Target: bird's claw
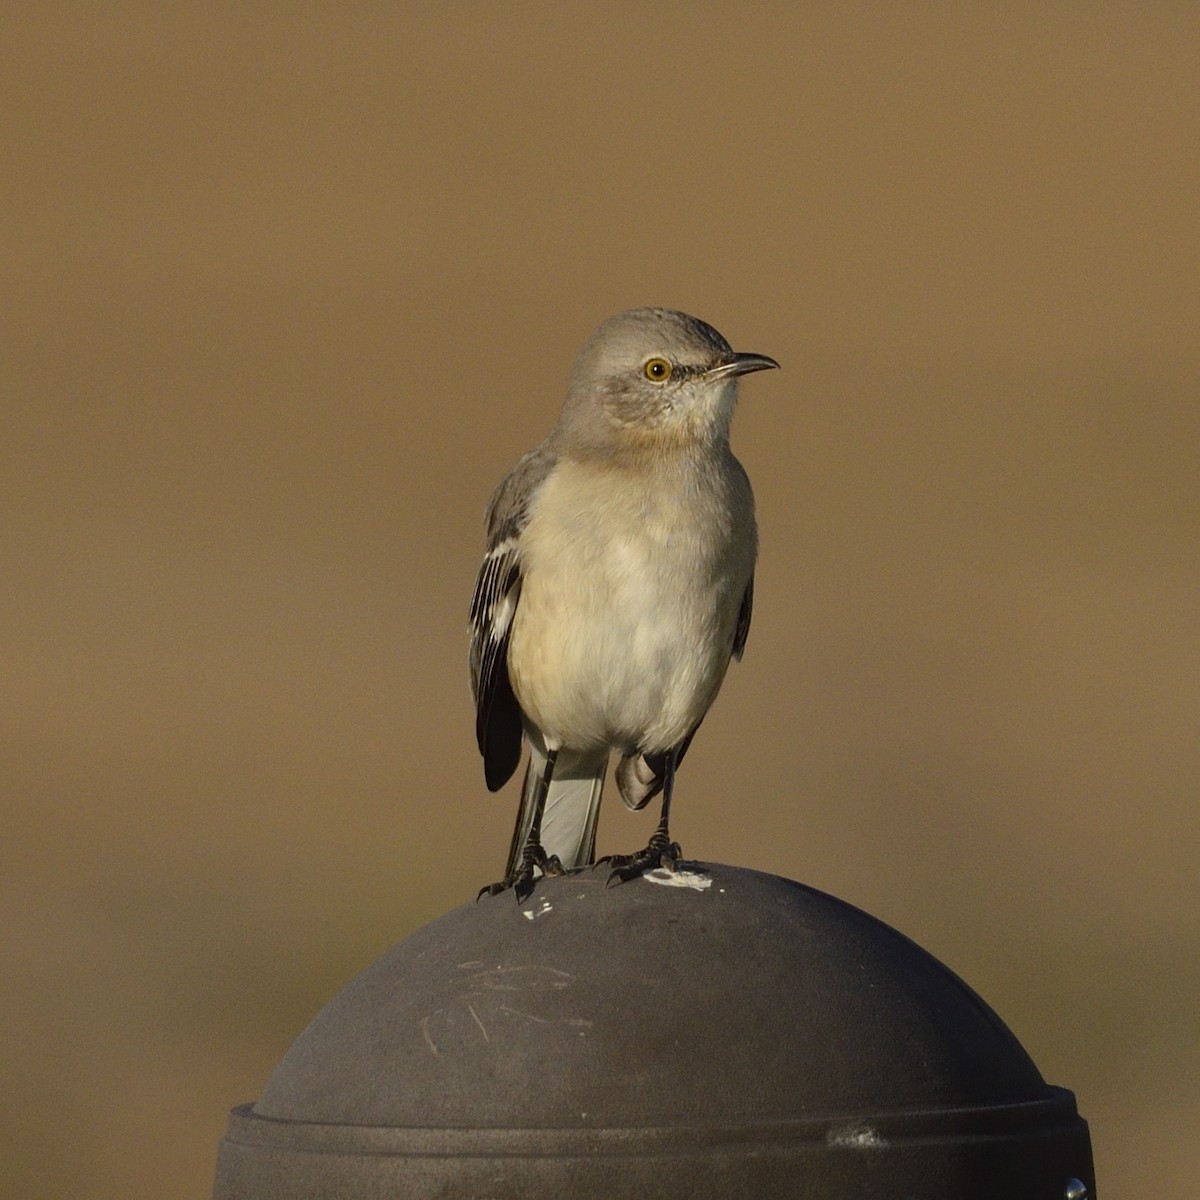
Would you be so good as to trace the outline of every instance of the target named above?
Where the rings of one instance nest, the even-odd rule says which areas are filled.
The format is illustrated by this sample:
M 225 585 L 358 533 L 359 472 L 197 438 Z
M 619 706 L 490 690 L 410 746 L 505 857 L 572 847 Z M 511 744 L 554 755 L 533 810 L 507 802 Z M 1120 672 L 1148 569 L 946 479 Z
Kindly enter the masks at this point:
M 566 874 L 566 869 L 557 855 L 548 855 L 540 844 L 531 842 L 525 846 L 519 867 L 510 877 L 481 888 L 476 897 L 476 903 L 485 895 L 492 896 L 498 895 L 511 888 L 515 894 L 518 904 L 522 904 L 533 893 L 535 881 L 535 869 L 539 869 L 544 876 L 557 876 Z
M 668 836 L 655 834 L 644 849 L 633 854 L 623 855 L 610 855 L 601 859 L 598 864 L 608 864 L 613 868 L 606 881 L 606 888 L 617 882 L 627 882 L 647 872 L 660 868 L 674 874 L 683 855 L 679 844 L 670 840 Z

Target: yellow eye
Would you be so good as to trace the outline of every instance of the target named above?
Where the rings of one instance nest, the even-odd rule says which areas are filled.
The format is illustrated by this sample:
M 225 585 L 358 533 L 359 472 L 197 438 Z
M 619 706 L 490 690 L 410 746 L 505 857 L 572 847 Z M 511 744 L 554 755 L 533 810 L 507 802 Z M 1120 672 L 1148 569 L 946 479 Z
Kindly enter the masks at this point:
M 665 358 L 655 357 L 646 362 L 643 369 L 645 377 L 649 380 L 657 383 L 666 381 L 670 378 L 672 371 L 671 365 Z

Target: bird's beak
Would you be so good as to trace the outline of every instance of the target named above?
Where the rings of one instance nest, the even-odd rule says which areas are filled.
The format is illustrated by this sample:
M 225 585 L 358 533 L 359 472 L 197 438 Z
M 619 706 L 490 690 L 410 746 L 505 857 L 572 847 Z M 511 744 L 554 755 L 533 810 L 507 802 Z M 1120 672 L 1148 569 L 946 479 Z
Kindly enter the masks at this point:
M 735 353 L 730 360 L 711 369 L 705 373 L 705 378 L 710 380 L 738 376 L 757 371 L 779 368 L 778 362 L 768 356 L 751 353 Z

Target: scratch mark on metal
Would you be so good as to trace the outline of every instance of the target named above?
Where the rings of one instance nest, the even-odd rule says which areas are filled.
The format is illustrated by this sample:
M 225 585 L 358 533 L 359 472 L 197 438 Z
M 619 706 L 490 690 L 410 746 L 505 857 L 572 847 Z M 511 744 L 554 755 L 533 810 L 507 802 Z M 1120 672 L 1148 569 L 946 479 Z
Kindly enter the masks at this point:
M 486 1028 L 473 1005 L 467 1000 L 467 1007 L 482 1035 L 485 1043 L 490 1043 L 490 1038 Z
M 548 986 L 555 989 L 562 989 L 576 978 L 569 972 L 546 966 L 498 966 L 475 971 L 470 974 L 459 976 L 455 982 L 459 984 L 465 984 L 473 991 L 489 991 L 514 992 Z
M 511 1008 L 505 1005 L 499 1005 L 499 1011 L 509 1013 L 535 1022 L 541 1024 L 546 1024 L 551 1023 L 549 1019 L 537 1016 L 536 1015 Z
M 438 1057 L 439 1053 L 438 1049 L 431 1036 L 429 1030 L 429 1022 L 432 1014 L 421 1019 L 419 1023 L 424 1039 L 434 1057 Z

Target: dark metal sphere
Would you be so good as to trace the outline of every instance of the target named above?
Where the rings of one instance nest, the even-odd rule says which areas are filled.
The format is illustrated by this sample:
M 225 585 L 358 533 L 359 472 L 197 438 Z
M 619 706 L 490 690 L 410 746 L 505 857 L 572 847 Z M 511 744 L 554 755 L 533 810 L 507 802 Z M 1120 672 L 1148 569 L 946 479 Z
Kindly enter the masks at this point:
M 1073 1180 L 1095 1197 L 1089 1137 L 1070 1092 L 1049 1086 L 1001 1020 L 961 980 L 905 937 L 850 905 L 782 878 L 727 866 L 694 864 L 670 885 L 645 878 L 606 889 L 604 868 L 541 881 L 523 906 L 509 893 L 465 905 L 416 932 L 347 986 L 295 1041 L 255 1105 L 234 1109 L 218 1162 L 216 1200 L 347 1197 L 468 1198 L 768 1197 L 944 1200 L 1062 1200 Z

